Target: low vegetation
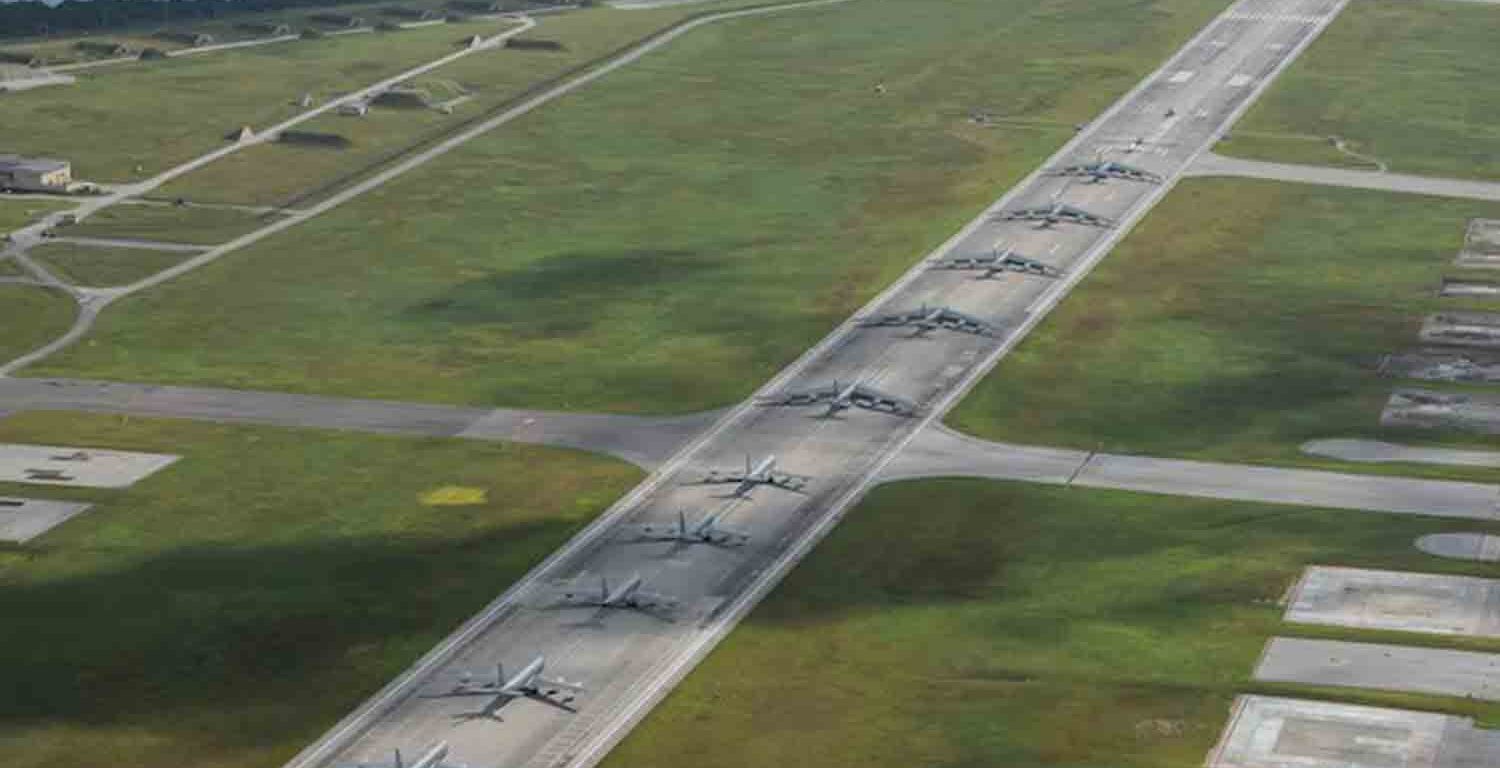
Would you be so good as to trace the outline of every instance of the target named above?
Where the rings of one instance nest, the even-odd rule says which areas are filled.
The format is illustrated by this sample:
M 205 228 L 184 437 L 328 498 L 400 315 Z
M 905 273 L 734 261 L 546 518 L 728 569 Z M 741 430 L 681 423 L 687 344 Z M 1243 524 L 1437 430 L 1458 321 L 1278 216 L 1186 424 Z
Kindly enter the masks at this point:
M 1456 177 L 1500 178 L 1500 102 L 1482 97 L 1500 77 L 1500 59 L 1493 55 L 1497 9 L 1491 5 L 1425 0 L 1362 0 L 1349 5 L 1312 48 L 1278 80 L 1218 151 L 1252 158 L 1369 167 L 1369 163 L 1338 151 L 1328 139 L 1339 136 L 1357 153 L 1383 160 L 1395 172 Z
M 130 204 L 113 206 L 91 215 L 78 224 L 58 231 L 69 236 L 134 239 L 198 245 L 217 245 L 257 229 L 275 220 L 278 214 L 231 208 L 210 208 L 191 206 Z
M 1378 374 L 1381 356 L 1415 347 L 1422 318 L 1436 309 L 1483 308 L 1485 303 L 1438 299 L 1437 292 L 1462 242 L 1468 217 L 1500 215 L 1500 205 L 1352 190 L 1238 180 L 1190 180 L 1177 187 L 949 417 L 950 425 L 997 440 L 1135 453 L 1332 466 L 1300 455 L 1297 446 L 1307 439 L 1338 437 L 1481 442 L 1478 438 L 1381 429 L 1377 422 L 1395 382 Z M 1474 475 L 1467 470 L 1403 467 L 1402 474 Z
M 25 414 L 0 420 L 0 441 L 129 449 L 180 454 L 181 461 L 127 490 L 67 490 L 0 484 L 0 494 L 94 501 L 96 507 L 24 547 L 0 544 L 0 654 L 13 694 L 0 698 L 0 737 L 9 767 L 175 765 L 186 755 L 200 768 L 263 768 L 284 762 L 577 531 L 640 477 L 632 466 L 575 452 L 450 440 L 393 438 L 85 415 Z M 448 485 L 471 489 L 464 506 L 427 506 L 423 497 Z
M 1279 599 L 1309 563 L 1479 574 L 1483 566 L 1425 556 L 1412 546 L 1413 538 L 1450 527 L 1438 520 L 964 480 L 935 480 L 878 488 L 604 761 L 607 768 L 672 764 L 732 768 L 801 763 L 814 754 L 820 766 L 874 768 L 918 765 L 1197 768 L 1218 738 L 1235 694 L 1260 689 L 1249 681 L 1263 644 L 1274 634 L 1299 634 L 1297 626 L 1281 624 Z M 1494 718 L 1500 705 L 1414 696 L 1384 697 L 1384 701 Z M 1358 632 L 1324 633 L 1358 639 Z
M 65 201 L 54 201 L 34 199 L 7 199 L 0 196 L 0 236 L 33 223 L 50 213 L 73 207 Z
M 31 372 L 178 383 L 211 383 L 403 399 L 643 412 L 693 411 L 738 400 L 785 365 L 1032 168 L 1205 22 L 1222 5 L 1216 0 L 1075 0 L 1043 6 L 988 0 L 953 0 L 941 14 L 916 13 L 902 0 L 863 1 L 705 26 L 635 64 L 303 226 L 107 311 L 93 339 Z M 975 126 L 967 117 L 980 107 L 1017 120 L 1002 127 Z
M 6 95 L 6 117 L 27 130 L 6 135 L 6 151 L 64 158 L 73 162 L 75 177 L 97 181 L 120 182 L 142 179 L 223 145 L 226 133 L 246 125 L 259 129 L 299 113 L 298 100 L 306 92 L 323 99 L 361 87 L 456 50 L 455 41 L 466 34 L 493 34 L 506 26 L 506 22 L 488 21 L 340 37 L 313 42 L 292 42 L 76 72 L 78 83 L 69 87 L 43 88 Z
M 75 305 L 70 298 L 54 291 L 29 285 L 11 284 L 0 284 L 0 330 L 0 363 L 4 363 L 39 347 L 64 333 L 74 321 Z M 21 274 L 9 260 L 0 260 L 0 271 L 17 275 Z
M 125 285 L 150 276 L 177 264 L 193 254 L 188 253 L 141 249 L 86 246 L 68 243 L 47 243 L 32 249 L 28 256 L 40 262 L 60 278 L 75 285 L 93 287 L 104 287 Z

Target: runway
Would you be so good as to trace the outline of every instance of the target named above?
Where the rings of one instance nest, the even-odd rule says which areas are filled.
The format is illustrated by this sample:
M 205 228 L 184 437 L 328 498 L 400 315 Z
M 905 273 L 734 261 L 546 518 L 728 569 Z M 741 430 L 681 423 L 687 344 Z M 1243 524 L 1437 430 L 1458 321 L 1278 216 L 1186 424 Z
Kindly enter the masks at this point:
M 592 766 L 826 534 L 924 427 L 934 423 L 1064 296 L 1131 226 L 1343 7 L 1343 0 L 1241 0 L 1213 21 L 1163 66 L 1083 130 L 1046 164 L 1046 169 L 1091 162 L 1104 150 L 1109 158 L 1163 176 L 1162 184 L 1116 180 L 1093 184 L 1037 171 L 931 255 L 988 255 L 998 242 L 1066 272 L 1062 279 L 1015 275 L 996 280 L 918 266 L 865 308 L 868 313 L 946 306 L 983 318 L 1002 330 L 993 337 L 938 331 L 925 338 L 911 338 L 907 329 L 860 329 L 852 320 L 833 332 L 760 391 L 762 395 L 856 380 L 919 404 L 920 416 L 908 418 L 855 410 L 827 420 L 801 409 L 736 407 L 556 554 L 287 765 L 302 768 L 388 757 L 392 748 L 415 749 L 442 740 L 452 747 L 451 759 L 474 766 Z M 421 699 L 455 680 L 462 669 L 490 669 L 499 661 L 514 669 L 545 653 L 548 672 L 587 685 L 575 715 L 521 700 L 503 708 L 500 721 L 454 719 L 483 701 Z M 622 612 L 585 625 L 577 613 L 536 609 L 532 603 L 539 587 L 586 573 L 618 579 L 639 572 L 652 590 L 673 594 L 688 608 L 673 622 Z M 751 543 L 739 549 L 632 544 L 619 539 L 621 525 L 674 520 L 680 509 L 692 516 L 723 510 L 726 524 L 751 533 Z M 769 453 L 778 456 L 780 469 L 812 477 L 803 494 L 761 487 L 744 500 L 723 499 L 724 489 L 691 484 L 713 469 L 734 469 Z M 1047 206 L 1057 200 L 1119 223 L 1106 227 L 991 220 L 999 210 Z

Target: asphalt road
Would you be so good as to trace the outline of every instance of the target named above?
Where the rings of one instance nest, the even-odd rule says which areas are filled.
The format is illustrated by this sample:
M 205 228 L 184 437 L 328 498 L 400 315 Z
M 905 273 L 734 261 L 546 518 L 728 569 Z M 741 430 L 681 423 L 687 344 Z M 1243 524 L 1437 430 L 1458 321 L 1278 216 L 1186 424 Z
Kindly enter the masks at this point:
M 609 454 L 653 470 L 715 421 L 720 412 L 661 417 L 574 413 L 513 409 L 494 409 L 194 387 L 148 385 L 65 379 L 0 379 L 0 408 L 9 412 L 59 410 L 395 434 L 528 443 L 581 449 Z
M 475 766 L 583 766 L 595 764 L 840 518 L 923 426 L 932 423 L 1005 354 L 1169 188 L 1171 182 L 1235 120 L 1252 99 L 1343 7 L 1341 0 L 1240 0 L 1055 155 L 1047 166 L 1089 162 L 1105 147 L 1119 160 L 1164 175 L 1168 185 L 1115 181 L 1088 185 L 1035 172 L 932 255 L 976 255 L 990 252 L 997 240 L 1069 272 L 1060 280 L 1014 275 L 1002 280 L 978 280 L 966 273 L 916 268 L 865 308 L 868 312 L 946 305 L 987 319 L 1005 331 L 993 338 L 939 332 L 926 339 L 909 339 L 903 329 L 861 329 L 847 322 L 762 389 L 763 394 L 857 380 L 920 404 L 923 414 L 915 419 L 858 411 L 823 420 L 804 410 L 739 406 L 569 543 L 290 763 L 291 768 L 305 768 L 387 756 L 394 747 L 411 749 L 442 740 L 452 745 L 452 759 Z M 517 668 L 539 654 L 547 655 L 548 671 L 588 685 L 576 715 L 524 701 L 505 707 L 501 721 L 455 721 L 481 701 L 419 698 L 452 682 L 463 669 Z M 621 578 L 639 572 L 653 590 L 673 594 L 689 608 L 674 623 L 625 613 L 586 623 L 577 612 L 538 610 L 530 602 L 539 586 L 585 573 Z M 634 544 L 619 540 L 621 524 L 673 520 L 680 509 L 693 516 L 724 509 L 727 523 L 753 535 L 748 546 L 730 550 Z M 691 484 L 711 469 L 731 469 L 769 453 L 779 456 L 783 469 L 813 478 L 801 494 L 763 487 L 738 504 L 720 497 L 724 491 Z M 1023 222 L 992 221 L 989 214 L 1001 209 L 1047 205 L 1056 199 L 1120 221 L 1116 229 L 1061 224 L 1048 230 Z M 1123 149 L 1136 137 L 1147 141 L 1137 153 Z
M 1368 171 L 1248 160 L 1205 153 L 1186 171 L 1188 176 L 1225 176 L 1264 179 L 1279 181 L 1489 201 L 1500 201 L 1500 183 L 1410 175 L 1377 171 Z

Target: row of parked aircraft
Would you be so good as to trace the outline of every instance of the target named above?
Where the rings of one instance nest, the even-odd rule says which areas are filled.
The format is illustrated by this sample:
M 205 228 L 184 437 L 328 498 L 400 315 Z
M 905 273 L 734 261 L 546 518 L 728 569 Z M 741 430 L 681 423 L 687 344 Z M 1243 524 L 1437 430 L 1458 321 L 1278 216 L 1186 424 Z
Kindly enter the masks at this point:
M 497 663 L 492 678 L 477 681 L 467 673 L 449 689 L 421 697 L 435 699 L 478 697 L 488 699 L 479 709 L 456 716 L 460 720 L 497 719 L 501 708 L 516 700 L 530 700 L 572 713 L 576 696 L 585 690 L 583 684 L 545 675 L 546 657 L 540 656 L 511 676 Z M 646 613 L 670 621 L 680 604 L 676 598 L 649 590 L 639 573 L 613 585 L 601 574 L 595 583 L 585 574 L 561 589 L 548 605 L 557 608 L 591 607 L 598 614 L 611 610 L 628 610 Z M 881 391 L 863 383 L 834 381 L 825 386 L 781 393 L 759 400 L 761 406 L 824 406 L 821 418 L 832 418 L 852 407 L 909 418 L 919 411 L 913 402 Z M 724 548 L 744 546 L 751 540 L 749 534 L 721 526 L 722 510 L 692 521 L 680 510 L 674 522 L 638 524 L 624 529 L 624 538 L 635 541 L 670 542 L 675 548 L 700 545 Z M 857 319 L 859 327 L 909 327 L 914 338 L 940 330 L 992 337 L 997 331 L 991 323 L 946 306 L 923 306 L 910 310 Z M 743 471 L 711 472 L 693 484 L 733 486 L 724 498 L 743 500 L 757 487 L 768 486 L 800 494 L 811 478 L 778 470 L 775 455 L 753 464 L 748 456 Z M 1008 273 L 1050 278 L 1063 276 L 1056 267 L 998 246 L 991 253 L 940 258 L 929 266 L 934 269 L 979 272 L 978 279 L 989 279 Z M 1109 228 L 1116 222 L 1055 200 L 1047 206 L 1004 210 L 994 217 L 1002 221 L 1035 221 L 1040 230 L 1062 223 Z M 1161 183 L 1160 175 L 1112 161 L 1098 161 L 1049 170 L 1052 176 L 1083 178 L 1088 184 L 1114 180 Z M 350 768 L 467 768 L 447 761 L 448 745 L 440 742 L 407 764 L 398 749 L 392 762 L 356 764 Z

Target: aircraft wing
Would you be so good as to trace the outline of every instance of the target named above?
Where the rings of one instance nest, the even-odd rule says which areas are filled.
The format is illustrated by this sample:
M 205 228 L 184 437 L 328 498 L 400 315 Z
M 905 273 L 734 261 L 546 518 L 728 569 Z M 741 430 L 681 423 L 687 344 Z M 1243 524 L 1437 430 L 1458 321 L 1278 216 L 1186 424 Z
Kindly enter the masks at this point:
M 924 319 L 927 315 L 920 311 L 909 311 L 911 312 L 894 313 L 870 317 L 860 320 L 858 324 L 865 327 L 888 326 L 899 326 Z
M 991 335 L 994 329 L 992 325 L 984 321 L 953 309 L 944 308 L 938 318 L 938 323 L 945 328 L 952 330 L 986 336 Z
M 673 523 L 648 523 L 626 526 L 623 529 L 626 537 L 642 540 L 658 540 L 665 541 L 678 539 L 680 532 L 679 527 Z
M 914 403 L 904 399 L 887 394 L 863 385 L 859 385 L 854 388 L 851 400 L 854 405 L 861 408 L 904 416 L 910 416 L 915 415 L 917 409 Z
M 637 590 L 632 598 L 637 607 L 644 610 L 665 612 L 676 608 L 681 603 L 677 599 L 663 594 L 644 590 Z
M 759 405 L 772 406 L 797 406 L 823 403 L 836 398 L 840 391 L 836 388 L 831 386 L 820 388 L 782 393 L 765 397 L 758 401 Z
M 782 489 L 800 493 L 802 488 L 813 479 L 809 476 L 797 475 L 788 473 L 772 472 L 767 482 Z

